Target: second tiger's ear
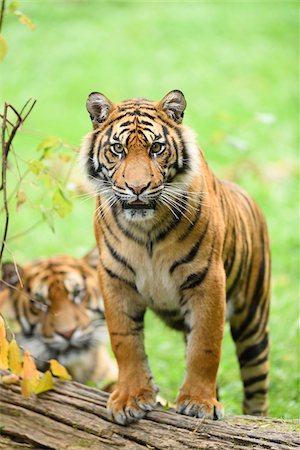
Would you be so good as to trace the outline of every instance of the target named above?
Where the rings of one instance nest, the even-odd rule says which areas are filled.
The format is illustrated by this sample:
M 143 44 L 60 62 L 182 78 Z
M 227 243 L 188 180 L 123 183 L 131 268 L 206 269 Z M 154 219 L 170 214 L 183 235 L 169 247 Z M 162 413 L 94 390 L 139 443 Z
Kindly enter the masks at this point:
M 83 260 L 91 267 L 95 269 L 97 269 L 99 258 L 99 251 L 97 246 L 96 246 L 83 257 Z
M 102 94 L 97 92 L 92 92 L 87 99 L 86 106 L 93 124 L 93 129 L 99 128 L 102 123 L 106 120 L 112 108 L 112 102 L 108 99 Z
M 18 285 L 22 279 L 24 275 L 24 271 L 22 267 L 11 262 L 7 262 L 2 264 L 1 271 L 0 285 L 0 289 L 8 288 L 12 289 Z
M 164 111 L 166 112 L 169 117 L 179 124 L 182 122 L 183 117 L 186 106 L 186 101 L 184 96 L 182 92 L 178 90 L 172 90 L 161 100 L 159 104 Z

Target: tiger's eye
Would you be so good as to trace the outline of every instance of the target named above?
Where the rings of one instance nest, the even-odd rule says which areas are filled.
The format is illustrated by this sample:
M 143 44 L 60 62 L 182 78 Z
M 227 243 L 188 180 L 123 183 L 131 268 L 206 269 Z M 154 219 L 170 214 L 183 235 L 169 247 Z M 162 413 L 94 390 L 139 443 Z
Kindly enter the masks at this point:
M 113 153 L 118 154 L 123 153 L 124 149 L 123 145 L 119 143 L 116 143 L 112 145 L 112 149 Z
M 162 153 L 164 149 L 164 145 L 158 142 L 154 142 L 151 146 L 150 148 L 150 152 L 153 154 L 157 155 Z

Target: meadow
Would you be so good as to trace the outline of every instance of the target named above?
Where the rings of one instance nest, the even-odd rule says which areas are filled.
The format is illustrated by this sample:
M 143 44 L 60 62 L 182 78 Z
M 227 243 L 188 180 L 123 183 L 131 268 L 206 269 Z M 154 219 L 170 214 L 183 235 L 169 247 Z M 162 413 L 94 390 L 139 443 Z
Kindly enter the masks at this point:
M 91 126 L 85 107 L 86 96 L 93 91 L 100 91 L 113 101 L 134 97 L 143 97 L 158 100 L 173 88 L 184 91 L 188 104 L 184 122 L 194 129 L 210 165 L 218 176 L 238 183 L 248 190 L 262 208 L 268 222 L 272 248 L 272 292 L 270 322 L 271 350 L 270 417 L 297 418 L 299 414 L 299 200 L 298 194 L 299 166 L 297 145 L 298 79 L 298 7 L 296 2 L 188 2 L 62 1 L 24 1 L 20 3 L 20 8 L 35 24 L 35 31 L 28 30 L 12 13 L 5 18 L 3 33 L 8 43 L 8 53 L 1 67 L 1 103 L 5 100 L 20 108 L 30 96 L 38 101 L 31 115 L 15 141 L 15 150 L 21 157 L 19 168 L 21 173 L 30 158 L 36 158 L 36 150 L 40 142 L 49 136 L 57 136 L 76 149 Z M 92 222 L 94 199 L 83 200 L 74 196 L 72 212 L 64 218 L 55 217 L 53 233 L 45 221 L 28 233 L 22 234 L 40 219 L 41 211 L 36 206 L 39 190 L 38 185 L 29 175 L 21 186 L 28 200 L 16 210 L 14 197 L 10 205 L 11 217 L 6 259 L 13 257 L 20 263 L 39 257 L 61 253 L 81 256 L 94 245 Z M 173 402 L 184 375 L 184 347 L 182 335 L 169 330 L 152 314 L 146 313 L 146 346 L 150 364 L 162 396 Z M 221 398 L 227 413 L 241 414 L 242 389 L 230 332 L 226 327 L 219 378 Z M 9 190 L 13 190 L 17 172 L 15 161 L 12 157 Z

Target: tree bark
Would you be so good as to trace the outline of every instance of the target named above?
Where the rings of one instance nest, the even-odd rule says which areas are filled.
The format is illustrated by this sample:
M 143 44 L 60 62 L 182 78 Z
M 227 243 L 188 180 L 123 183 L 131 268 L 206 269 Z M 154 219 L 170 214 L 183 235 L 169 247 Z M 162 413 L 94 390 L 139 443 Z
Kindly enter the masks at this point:
M 179 415 L 171 410 L 159 410 L 151 412 L 144 420 L 126 427 L 120 426 L 108 421 L 106 411 L 107 393 L 73 382 L 58 382 L 52 391 L 27 399 L 21 396 L 19 385 L 8 385 L 0 384 L 0 449 L 66 449 L 70 450 L 89 449 L 111 450 L 115 449 L 142 450 L 148 449 L 163 450 L 204 449 L 208 450 L 245 449 L 267 449 L 271 450 L 300 448 L 299 432 L 300 421 L 285 421 L 277 419 L 242 416 L 229 416 L 220 421 L 203 420 Z

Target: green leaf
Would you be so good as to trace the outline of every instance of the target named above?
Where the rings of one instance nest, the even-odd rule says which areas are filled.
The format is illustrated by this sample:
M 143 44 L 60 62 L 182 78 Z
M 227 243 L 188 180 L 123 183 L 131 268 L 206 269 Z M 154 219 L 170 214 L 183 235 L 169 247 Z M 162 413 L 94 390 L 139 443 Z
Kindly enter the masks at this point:
M 69 214 L 72 210 L 73 205 L 65 193 L 60 187 L 53 195 L 52 198 L 52 202 L 54 210 L 55 210 L 60 217 L 64 217 Z
M 0 61 L 1 63 L 4 59 L 6 55 L 8 48 L 7 42 L 2 34 L 0 34 Z
M 8 8 L 8 11 L 11 13 L 15 13 L 16 9 L 17 10 L 19 6 L 19 1 L 15 0 L 14 0 L 9 4 Z
M 50 211 L 46 209 L 42 204 L 40 207 L 42 214 L 43 218 L 53 233 L 55 232 L 55 228 L 54 221 L 53 217 Z
M 37 150 L 39 152 L 44 152 L 45 156 L 49 156 L 50 151 L 56 149 L 62 145 L 62 140 L 54 136 L 50 136 L 45 139 L 38 145 Z
M 45 168 L 45 166 L 41 161 L 32 159 L 30 160 L 29 160 L 27 164 L 30 171 L 36 175 L 39 175 Z

